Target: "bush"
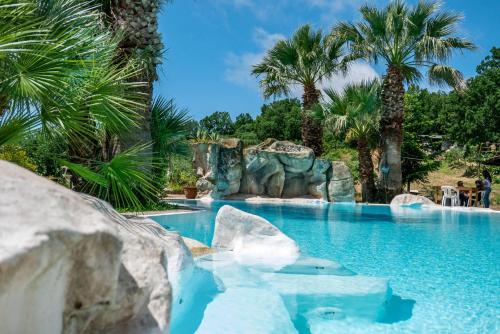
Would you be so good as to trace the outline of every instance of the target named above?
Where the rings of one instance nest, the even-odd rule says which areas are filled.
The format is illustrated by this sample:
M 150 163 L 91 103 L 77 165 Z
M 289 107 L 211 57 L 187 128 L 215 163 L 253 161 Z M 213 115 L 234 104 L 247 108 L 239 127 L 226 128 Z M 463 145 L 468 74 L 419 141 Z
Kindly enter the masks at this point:
M 444 157 L 446 162 L 450 167 L 455 168 L 460 168 L 464 166 L 465 164 L 465 154 L 464 150 L 457 147 L 453 147 L 444 154 Z
M 167 186 L 168 190 L 177 193 L 181 193 L 184 187 L 189 186 L 196 186 L 197 177 L 192 167 L 192 164 L 190 158 L 182 156 L 177 156 L 172 159 L 171 171 L 169 170 L 168 175 L 168 179 Z
M 9 161 L 32 171 L 36 171 L 37 167 L 29 157 L 26 151 L 20 145 L 16 145 L 10 144 L 12 145 L 6 145 L 0 146 L 0 160 L 4 160 Z
M 45 176 L 60 177 L 62 173 L 61 168 L 57 160 L 58 159 L 67 159 L 67 148 L 64 139 L 60 138 L 53 138 L 49 137 L 40 131 L 36 131 L 33 135 L 21 142 L 21 146 L 25 149 L 30 159 L 36 166 L 36 172 L 40 175 Z
M 325 152 L 321 158 L 326 160 L 335 161 L 341 161 L 345 162 L 351 172 L 353 179 L 355 183 L 359 182 L 359 169 L 358 150 L 351 148 L 344 146 L 346 147 L 331 148 L 330 146 L 329 151 Z

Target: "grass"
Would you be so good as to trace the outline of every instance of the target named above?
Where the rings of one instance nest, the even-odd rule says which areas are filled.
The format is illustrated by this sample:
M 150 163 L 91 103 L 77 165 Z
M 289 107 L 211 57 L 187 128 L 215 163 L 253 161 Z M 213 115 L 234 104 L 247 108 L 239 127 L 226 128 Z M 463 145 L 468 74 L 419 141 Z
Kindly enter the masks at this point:
M 461 167 L 452 167 L 444 161 L 440 169 L 429 174 L 427 183 L 411 183 L 411 190 L 418 190 L 424 192 L 432 186 L 443 186 L 445 185 L 456 186 L 458 181 L 462 181 L 466 187 L 475 187 L 475 183 L 476 177 L 465 176 L 466 171 L 465 166 Z M 494 180 L 492 187 L 492 192 L 490 196 L 491 209 L 500 210 L 500 184 Z

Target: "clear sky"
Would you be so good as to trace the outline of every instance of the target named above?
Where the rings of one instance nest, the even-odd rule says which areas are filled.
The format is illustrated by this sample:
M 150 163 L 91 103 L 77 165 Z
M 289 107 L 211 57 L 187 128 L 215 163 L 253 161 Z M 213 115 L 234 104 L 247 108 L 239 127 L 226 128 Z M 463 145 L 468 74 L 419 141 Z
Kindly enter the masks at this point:
M 233 118 L 244 111 L 254 115 L 258 114 L 261 106 L 265 102 L 258 87 L 258 80 L 250 75 L 251 66 L 261 60 L 266 50 L 279 39 L 290 36 L 301 24 L 308 23 L 327 32 L 332 25 L 342 20 L 352 21 L 359 19 L 358 9 L 360 4 L 366 2 L 355 0 L 175 0 L 165 6 L 160 16 L 160 29 L 166 49 L 158 83 L 155 88 L 155 93 L 174 99 L 179 106 L 187 108 L 196 120 L 216 111 L 229 111 Z M 443 8 L 456 11 L 464 15 L 463 23 L 459 27 L 461 35 L 470 39 L 478 45 L 478 50 L 454 56 L 451 63 L 469 77 L 475 75 L 475 67 L 488 53 L 493 46 L 500 46 L 500 0 L 448 0 L 442 2 Z M 340 88 L 347 82 L 376 76 L 383 72 L 384 67 L 359 63 L 354 66 L 348 77 L 336 76 L 325 85 Z M 387 0 L 373 0 L 369 3 L 385 4 Z

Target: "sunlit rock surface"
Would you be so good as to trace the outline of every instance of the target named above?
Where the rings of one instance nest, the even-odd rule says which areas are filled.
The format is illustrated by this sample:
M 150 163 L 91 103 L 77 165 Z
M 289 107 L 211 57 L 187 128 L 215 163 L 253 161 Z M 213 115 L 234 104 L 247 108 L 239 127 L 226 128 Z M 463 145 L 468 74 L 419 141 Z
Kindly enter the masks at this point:
M 94 322 L 101 312 L 106 312 L 114 302 L 121 264 L 120 259 L 123 244 L 116 229 L 106 216 L 90 206 L 77 194 L 11 163 L 0 160 L 0 333 L 86 333 L 88 326 Z
M 10 163 L 0 161 L 0 261 L 0 333 L 72 333 L 168 333 L 171 309 L 180 312 L 183 307 L 176 307 L 175 303 L 181 304 L 184 293 L 181 282 L 189 281 L 193 267 L 193 261 L 190 253 L 179 235 L 168 232 L 149 219 L 128 219 L 119 214 L 107 203 L 86 195 L 76 193 Z
M 296 243 L 284 234 L 276 227 L 261 217 L 244 212 L 228 205 L 226 205 L 219 209 L 215 222 L 214 236 L 212 242 L 212 247 L 216 249 L 232 251 L 234 255 L 239 261 L 247 263 L 264 264 L 268 263 L 277 266 L 283 266 L 294 262 L 298 257 L 300 252 Z

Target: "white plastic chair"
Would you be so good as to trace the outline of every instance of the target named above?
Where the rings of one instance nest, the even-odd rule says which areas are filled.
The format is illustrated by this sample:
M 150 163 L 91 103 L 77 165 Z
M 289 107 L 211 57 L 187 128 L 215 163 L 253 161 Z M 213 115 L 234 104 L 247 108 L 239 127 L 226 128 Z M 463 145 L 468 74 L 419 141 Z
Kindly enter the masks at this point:
M 450 206 L 459 206 L 460 204 L 459 196 L 459 192 L 455 187 L 449 186 L 442 186 L 441 189 L 443 193 L 442 200 L 441 202 L 442 206 L 446 206 L 447 200 L 450 199 Z

